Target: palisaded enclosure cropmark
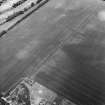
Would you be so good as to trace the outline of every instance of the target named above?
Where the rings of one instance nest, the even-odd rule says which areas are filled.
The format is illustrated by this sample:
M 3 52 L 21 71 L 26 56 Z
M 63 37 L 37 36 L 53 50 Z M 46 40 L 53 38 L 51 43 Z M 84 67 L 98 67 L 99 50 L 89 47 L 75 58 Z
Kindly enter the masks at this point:
M 80 5 L 75 8 L 69 8 L 68 2 L 65 3 L 66 0 L 63 1 L 61 5 L 57 4 L 57 2 L 62 0 L 50 0 L 54 2 L 52 6 L 52 2 L 46 4 L 39 10 L 29 17 L 24 21 L 12 30 L 8 32 L 5 36 L 1 38 L 0 43 L 0 92 L 2 93 L 1 104 L 3 103 L 2 101 L 11 105 L 33 105 L 37 104 L 42 105 L 98 105 L 105 105 L 105 70 L 104 72 L 105 64 L 105 42 L 104 44 L 105 38 L 105 26 L 104 21 L 100 21 L 97 15 L 100 11 L 105 9 L 104 5 L 102 9 L 102 5 L 91 2 L 96 0 L 86 1 L 83 2 L 85 3 L 82 7 L 81 1 Z M 58 18 L 63 15 L 61 14 L 65 14 L 63 18 Z M 43 18 L 45 15 L 47 19 L 43 20 Z M 38 44 L 34 42 L 38 40 Z M 6 12 L 10 10 L 4 11 Z M 9 23 L 10 21 L 5 23 Z M 68 6 L 68 8 L 65 7 Z

